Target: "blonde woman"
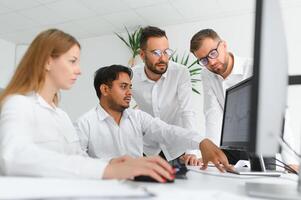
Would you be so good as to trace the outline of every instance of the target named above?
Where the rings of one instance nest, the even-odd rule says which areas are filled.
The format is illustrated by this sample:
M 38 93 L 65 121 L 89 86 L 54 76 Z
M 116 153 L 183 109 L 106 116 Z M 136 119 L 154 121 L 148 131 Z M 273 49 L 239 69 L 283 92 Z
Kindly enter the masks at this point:
M 124 156 L 113 160 L 108 163 L 102 160 L 90 158 L 81 149 L 78 137 L 67 114 L 58 107 L 58 94 L 60 90 L 70 89 L 81 73 L 79 64 L 80 60 L 80 44 L 75 38 L 68 34 L 56 29 L 51 29 L 40 33 L 32 42 L 18 66 L 11 80 L 8 85 L 1 94 L 0 99 L 1 106 L 0 129 L 1 142 L 0 149 L 0 164 L 1 172 L 6 175 L 34 176 L 53 177 L 105 179 L 125 179 L 134 177 L 140 175 L 148 175 L 160 182 L 164 182 L 174 179 L 174 172 L 171 166 L 159 157 L 140 158 L 136 159 Z

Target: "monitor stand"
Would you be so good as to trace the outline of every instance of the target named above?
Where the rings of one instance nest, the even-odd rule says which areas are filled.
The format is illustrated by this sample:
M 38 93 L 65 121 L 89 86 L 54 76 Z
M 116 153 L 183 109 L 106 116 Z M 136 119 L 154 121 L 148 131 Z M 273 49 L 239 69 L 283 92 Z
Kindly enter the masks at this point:
M 298 183 L 296 184 L 280 184 L 260 183 L 246 183 L 246 193 L 250 196 L 254 197 L 267 198 L 273 199 L 290 200 L 300 200 L 301 198 L 301 174 L 299 171 L 299 176 Z
M 263 176 L 276 177 L 280 177 L 282 173 L 283 172 L 278 172 L 274 170 L 267 170 L 265 164 L 263 157 L 261 156 L 250 155 L 249 160 L 250 158 L 250 167 L 236 166 L 235 167 L 235 171 L 231 171 L 231 173 L 234 173 L 239 175 L 258 176 Z

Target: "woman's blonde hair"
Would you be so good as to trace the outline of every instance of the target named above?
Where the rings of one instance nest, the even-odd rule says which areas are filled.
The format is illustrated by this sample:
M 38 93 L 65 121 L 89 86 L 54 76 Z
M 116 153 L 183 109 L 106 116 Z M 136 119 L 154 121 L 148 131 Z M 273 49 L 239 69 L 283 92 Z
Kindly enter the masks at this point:
M 5 98 L 10 95 L 15 94 L 26 94 L 33 91 L 38 92 L 43 86 L 45 81 L 46 71 L 45 67 L 46 63 L 50 57 L 55 58 L 67 52 L 71 48 L 75 45 L 80 46 L 79 42 L 72 36 L 64 32 L 57 29 L 50 29 L 40 33 L 32 42 L 29 47 L 22 59 L 17 67 L 15 72 L 7 86 L 2 92 L 0 96 L 0 103 L 2 104 Z M 56 94 L 53 100 L 54 104 L 58 104 L 58 94 Z

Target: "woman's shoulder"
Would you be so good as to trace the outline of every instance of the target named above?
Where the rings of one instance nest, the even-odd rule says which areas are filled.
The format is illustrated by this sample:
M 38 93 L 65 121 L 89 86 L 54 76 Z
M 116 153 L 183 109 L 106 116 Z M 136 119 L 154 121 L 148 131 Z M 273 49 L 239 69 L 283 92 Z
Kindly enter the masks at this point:
M 11 108 L 20 107 L 25 109 L 31 107 L 32 104 L 33 106 L 33 100 L 31 96 L 19 94 L 14 94 L 6 97 L 3 102 L 1 107 L 3 108 L 1 109 L 7 108 Z

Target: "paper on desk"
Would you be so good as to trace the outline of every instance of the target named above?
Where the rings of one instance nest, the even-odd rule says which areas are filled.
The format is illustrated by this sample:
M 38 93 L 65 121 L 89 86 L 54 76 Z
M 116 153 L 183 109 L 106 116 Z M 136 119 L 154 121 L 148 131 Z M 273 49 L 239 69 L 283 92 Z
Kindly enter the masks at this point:
M 129 185 L 115 180 L 86 180 L 60 179 L 40 178 L 0 177 L 0 199 L 33 199 L 56 198 L 74 198 L 87 197 L 94 198 L 92 197 L 103 198 L 118 198 L 145 197 L 149 197 L 152 195 L 141 187 Z

